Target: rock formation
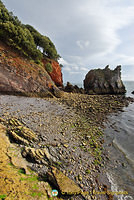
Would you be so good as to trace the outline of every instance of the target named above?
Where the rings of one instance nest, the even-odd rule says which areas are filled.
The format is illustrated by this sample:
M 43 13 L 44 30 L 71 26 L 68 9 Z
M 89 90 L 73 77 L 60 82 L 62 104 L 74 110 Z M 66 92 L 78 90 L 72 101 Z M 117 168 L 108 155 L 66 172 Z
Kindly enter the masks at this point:
M 76 85 L 73 86 L 70 82 L 67 82 L 67 84 L 64 89 L 64 91 L 69 92 L 75 93 L 79 93 L 84 94 L 84 89 L 82 88 L 80 88 Z
M 114 70 L 110 70 L 108 65 L 104 69 L 100 69 L 90 70 L 87 74 L 84 81 L 84 86 L 86 93 L 91 94 L 124 94 L 126 92 L 125 87 L 121 79 L 121 66 L 117 66 Z
M 51 172 L 48 172 L 48 177 L 50 182 L 52 182 L 55 186 L 57 188 L 60 190 L 61 194 L 66 195 L 64 194 L 69 195 L 74 195 L 81 194 L 82 192 L 80 188 L 78 188 L 80 187 L 76 185 L 76 183 L 69 178 L 61 172 L 61 171 L 54 167 L 52 167 L 51 170 Z
M 29 93 L 36 93 L 43 97 L 47 96 L 48 97 L 53 97 L 53 95 L 51 92 L 52 86 L 56 87 L 54 80 L 53 82 L 50 76 L 45 69 L 45 68 L 40 65 L 33 62 L 19 55 L 19 54 L 9 47 L 1 42 L 0 43 L 0 92 L 5 93 L 11 94 L 16 93 L 28 94 Z M 59 85 L 62 84 L 62 78 L 61 70 L 60 73 L 56 75 L 58 76 L 60 81 Z M 54 66 L 57 66 L 58 64 L 56 65 L 56 63 L 54 60 Z M 57 83 L 58 81 L 55 83 L 58 85 Z
M 52 68 L 52 72 L 49 72 L 49 74 L 51 78 L 54 82 L 56 85 L 57 86 L 61 86 L 62 87 L 63 86 L 63 82 L 61 68 L 58 62 L 55 62 L 57 61 L 47 59 L 46 61 L 45 59 L 43 60 L 44 66 L 49 62 L 50 64 L 51 62 Z

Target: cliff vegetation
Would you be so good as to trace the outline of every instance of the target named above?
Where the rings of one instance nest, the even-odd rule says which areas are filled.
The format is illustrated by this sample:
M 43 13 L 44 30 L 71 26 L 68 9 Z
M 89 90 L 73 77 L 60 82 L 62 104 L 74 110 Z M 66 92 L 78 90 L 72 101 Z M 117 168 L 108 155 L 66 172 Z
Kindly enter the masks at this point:
M 38 63 L 44 56 L 46 56 L 52 59 L 56 60 L 60 57 L 59 56 L 55 47 L 55 46 L 50 39 L 46 36 L 42 35 L 34 28 L 30 25 L 25 25 L 21 23 L 17 16 L 14 16 L 12 12 L 9 12 L 5 7 L 1 0 L 0 3 L 0 39 L 10 46 L 11 46 L 18 50 L 24 55 L 33 59 Z

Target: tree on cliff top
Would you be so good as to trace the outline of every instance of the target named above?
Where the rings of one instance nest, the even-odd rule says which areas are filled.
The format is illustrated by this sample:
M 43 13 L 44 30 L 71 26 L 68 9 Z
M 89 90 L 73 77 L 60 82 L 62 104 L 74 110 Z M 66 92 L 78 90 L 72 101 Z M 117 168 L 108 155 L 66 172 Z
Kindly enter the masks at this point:
M 23 25 L 16 16 L 14 16 L 12 12 L 8 12 L 1 0 L 0 1 L 0 40 L 5 42 L 9 45 L 20 51 L 22 53 L 28 57 L 30 57 L 36 61 L 38 61 L 42 59 L 43 55 L 56 60 L 60 57 L 59 56 L 54 45 L 48 37 L 42 35 L 35 29 L 32 26 L 28 25 Z M 43 53 L 38 49 L 41 48 L 43 49 Z
M 28 24 L 24 26 L 29 30 L 33 37 L 37 48 L 39 48 L 43 49 L 43 53 L 44 55 L 49 57 L 50 58 L 57 60 L 60 56 L 58 55 L 55 47 L 51 40 L 46 36 L 41 35 L 37 30 L 30 25 L 29 26 Z

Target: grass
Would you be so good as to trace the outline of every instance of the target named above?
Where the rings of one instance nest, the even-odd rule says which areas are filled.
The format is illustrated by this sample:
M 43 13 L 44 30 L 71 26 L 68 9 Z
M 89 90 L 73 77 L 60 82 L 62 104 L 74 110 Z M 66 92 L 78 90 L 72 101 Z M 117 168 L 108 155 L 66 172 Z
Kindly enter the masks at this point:
M 32 186 L 33 191 L 34 190 L 38 190 L 39 188 L 37 184 L 34 184 L 34 186 Z
M 0 199 L 3 200 L 8 196 L 4 194 L 5 195 L 0 195 Z
M 22 181 L 26 181 L 24 180 L 32 182 L 34 181 L 38 181 L 38 176 L 35 176 L 31 175 L 33 176 L 29 175 L 30 176 L 25 178 L 21 177 L 20 180 Z
M 44 193 L 38 192 L 32 192 L 31 195 L 33 197 L 41 197 L 43 194 Z
M 18 172 L 20 174 L 25 174 L 25 170 L 23 169 L 19 169 Z

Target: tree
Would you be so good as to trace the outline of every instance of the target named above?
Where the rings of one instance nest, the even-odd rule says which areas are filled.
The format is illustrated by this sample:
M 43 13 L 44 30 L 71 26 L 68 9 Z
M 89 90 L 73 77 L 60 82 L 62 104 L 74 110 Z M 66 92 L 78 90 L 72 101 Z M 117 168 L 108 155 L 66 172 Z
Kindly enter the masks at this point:
M 12 12 L 8 12 L 1 0 L 0 1 L 0 40 L 2 40 L 8 44 L 9 45 L 17 49 L 22 53 L 27 56 L 32 58 L 33 59 L 38 62 L 38 61 L 42 59 L 43 56 L 46 56 L 52 59 L 57 60 L 59 57 L 59 55 L 58 55 L 55 47 L 51 40 L 47 37 L 42 35 L 34 28 L 30 25 L 25 25 L 20 22 L 17 16 L 14 16 Z M 42 52 L 39 50 L 42 49 Z

